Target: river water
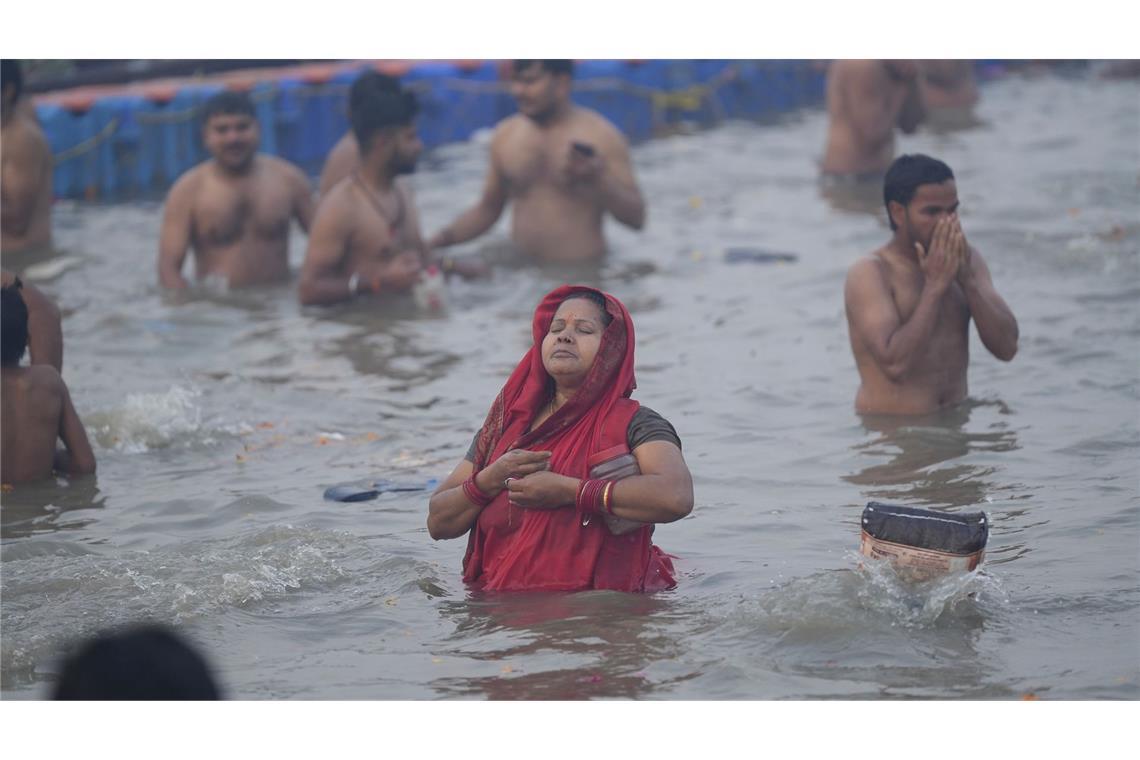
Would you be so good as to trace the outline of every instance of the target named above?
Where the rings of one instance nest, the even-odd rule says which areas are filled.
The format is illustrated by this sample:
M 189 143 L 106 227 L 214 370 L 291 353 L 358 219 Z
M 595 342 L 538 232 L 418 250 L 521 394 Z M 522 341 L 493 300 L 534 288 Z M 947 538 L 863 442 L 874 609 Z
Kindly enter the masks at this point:
M 972 335 L 969 401 L 952 410 L 922 419 L 862 419 L 852 411 L 857 378 L 847 340 L 842 291 L 846 267 L 889 237 L 881 216 L 836 209 L 821 198 L 814 179 L 827 119 L 816 109 L 763 125 L 736 123 L 636 146 L 633 160 L 651 211 L 644 234 L 609 228 L 614 254 L 602 269 L 576 271 L 505 265 L 488 281 L 451 284 L 447 312 L 430 316 L 405 307 L 301 309 L 291 285 L 236 293 L 203 292 L 181 305 L 163 299 L 153 271 L 162 208 L 156 204 L 58 206 L 55 236 L 65 259 L 4 263 L 36 280 L 64 309 L 65 376 L 100 460 L 96 478 L 21 486 L 3 495 L 1 674 L 4 699 L 43 698 L 58 674 L 58 652 L 76 637 L 141 618 L 173 623 L 204 651 L 229 697 L 245 699 L 638 698 L 675 699 L 982 698 L 1136 699 L 1140 694 L 1140 91 L 1137 84 L 1048 77 L 1004 79 L 984 85 L 977 128 L 901 137 L 898 150 L 927 152 L 947 160 L 957 173 L 964 228 L 1021 323 L 1020 353 L 1009 365 L 992 358 Z M 326 486 L 384 478 L 411 485 L 442 477 L 459 461 L 497 390 L 527 346 L 531 311 L 543 292 L 566 280 L 597 283 L 629 305 L 637 330 L 639 399 L 674 422 L 695 480 L 696 506 L 689 518 L 657 528 L 656 542 L 677 557 L 678 588 L 645 597 L 606 592 L 471 597 L 458 577 L 465 541 L 432 542 L 425 531 L 426 494 L 394 492 L 360 504 L 323 501 Z M 987 561 L 977 573 L 914 587 L 858 560 L 859 514 L 869 499 L 954 511 L 984 509 L 993 518 Z M 478 196 L 486 159 L 486 137 L 426 156 L 414 180 L 427 233 L 439 228 Z M 729 263 L 723 251 L 736 245 L 795 253 L 795 263 Z M 506 237 L 506 219 L 468 250 L 498 251 Z M 290 258 L 299 266 L 305 237 L 295 233 Z

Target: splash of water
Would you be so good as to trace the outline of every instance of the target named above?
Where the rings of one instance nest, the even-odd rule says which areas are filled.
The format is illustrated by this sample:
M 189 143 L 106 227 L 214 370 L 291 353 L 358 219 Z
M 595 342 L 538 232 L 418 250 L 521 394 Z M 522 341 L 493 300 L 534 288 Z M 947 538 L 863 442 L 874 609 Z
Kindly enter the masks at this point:
M 1002 603 L 1008 601 L 998 579 L 985 573 L 980 565 L 975 571 L 949 573 L 926 579 L 919 579 L 900 571 L 890 562 L 867 559 L 852 553 L 857 565 L 856 601 L 862 609 L 905 627 L 922 628 L 935 626 L 945 622 L 977 616 L 982 602 L 991 598 Z
M 203 424 L 202 413 L 198 400 L 202 395 L 202 390 L 175 385 L 164 393 L 129 393 L 120 405 L 111 409 L 96 411 L 89 416 L 87 423 L 97 445 L 105 449 L 121 453 L 136 454 L 181 444 L 213 445 L 218 435 L 237 435 L 246 428 L 240 425 L 215 427 Z

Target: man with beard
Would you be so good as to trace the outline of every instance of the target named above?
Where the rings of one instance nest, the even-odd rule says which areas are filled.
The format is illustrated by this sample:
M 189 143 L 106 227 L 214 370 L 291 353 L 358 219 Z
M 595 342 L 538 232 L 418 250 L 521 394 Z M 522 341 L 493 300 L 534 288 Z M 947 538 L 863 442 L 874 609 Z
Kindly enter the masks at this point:
M 1015 316 L 994 288 L 988 267 L 979 252 L 967 243 L 958 218 L 959 203 L 953 173 L 945 163 L 926 155 L 902 155 L 887 170 L 883 193 L 893 237 L 884 247 L 852 264 L 846 279 L 845 299 L 850 341 L 861 380 L 855 403 L 858 413 L 922 415 L 962 401 L 967 396 L 968 324 L 973 318 L 983 345 L 996 357 L 1007 362 L 1016 354 L 1019 331 Z
M 288 279 L 288 236 L 291 217 L 296 219 L 307 232 L 313 213 L 312 192 L 307 178 L 301 170 L 280 158 L 258 153 L 259 129 L 251 99 L 245 93 L 223 92 L 209 99 L 203 107 L 203 140 L 211 158 L 185 173 L 169 191 L 161 233 L 158 266 L 159 283 L 166 289 L 183 290 L 189 285 L 180 272 L 188 249 L 193 246 L 197 278 L 218 277 L 232 288 Z
M 502 121 L 495 130 L 490 148 L 490 168 L 479 202 L 430 239 L 432 249 L 461 243 L 485 233 L 499 218 L 508 200 L 513 204 L 511 238 L 523 253 L 545 261 L 576 261 L 600 259 L 606 250 L 602 229 L 606 213 L 628 227 L 640 230 L 645 224 L 646 206 L 633 174 L 627 142 L 619 130 L 595 111 L 575 105 L 570 98 L 573 62 L 564 60 L 522 60 L 513 62 L 512 93 L 521 112 Z
M 408 291 L 419 280 L 428 253 L 422 237 L 412 192 L 396 178 L 413 172 L 423 147 L 413 123 L 419 108 L 414 94 L 402 88 L 388 76 L 376 75 L 354 90 L 350 118 L 354 135 L 360 148 L 360 164 L 334 186 L 320 201 L 300 276 L 299 297 L 302 304 L 329 304 L 346 301 L 362 294 L 383 295 Z

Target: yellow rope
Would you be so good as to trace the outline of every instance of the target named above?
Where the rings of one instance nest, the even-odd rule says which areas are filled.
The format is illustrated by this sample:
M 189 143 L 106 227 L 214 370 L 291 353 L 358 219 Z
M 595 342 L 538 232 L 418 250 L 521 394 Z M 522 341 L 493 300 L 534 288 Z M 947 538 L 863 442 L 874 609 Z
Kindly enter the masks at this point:
M 618 91 L 648 99 L 652 103 L 656 117 L 665 109 L 697 110 L 710 95 L 735 76 L 735 66 L 730 66 L 708 82 L 673 91 L 662 90 L 632 83 L 618 78 L 597 78 L 574 82 L 574 90 L 582 92 Z M 119 118 L 113 118 L 99 133 L 54 156 L 55 163 L 59 164 L 89 152 L 111 136 L 119 126 Z M 499 81 L 447 79 L 442 82 L 446 89 L 475 94 L 497 94 L 509 91 L 509 84 Z M 198 118 L 200 107 L 171 112 L 138 112 L 134 118 L 141 124 L 148 125 L 182 123 Z M 347 94 L 350 86 L 339 84 L 304 85 L 296 89 L 298 96 L 307 97 L 316 94 Z M 280 87 L 274 83 L 271 87 L 256 92 L 250 96 L 256 102 L 265 102 L 279 94 Z M 431 86 L 429 80 L 420 80 L 407 87 L 418 93 L 427 92 Z
M 113 118 L 100 132 L 74 146 L 59 153 L 53 156 L 54 162 L 57 165 L 76 157 L 80 156 L 92 150 L 112 135 L 117 128 L 119 124 L 118 118 Z

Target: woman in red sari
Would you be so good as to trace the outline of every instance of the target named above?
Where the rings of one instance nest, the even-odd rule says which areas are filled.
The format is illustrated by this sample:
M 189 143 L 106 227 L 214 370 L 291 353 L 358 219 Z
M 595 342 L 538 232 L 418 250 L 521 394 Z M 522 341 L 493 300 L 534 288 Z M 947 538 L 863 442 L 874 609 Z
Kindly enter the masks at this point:
M 473 587 L 489 590 L 567 591 L 593 589 L 650 592 L 675 586 L 670 558 L 651 543 L 653 524 L 678 520 L 691 512 L 693 501 L 692 481 L 674 428 L 659 415 L 629 398 L 634 388 L 634 329 L 629 313 L 616 298 L 584 286 L 563 286 L 548 294 L 537 307 L 533 323 L 534 343 L 500 391 L 467 456 L 431 496 L 427 525 L 431 537 L 438 540 L 470 534 L 462 576 Z

